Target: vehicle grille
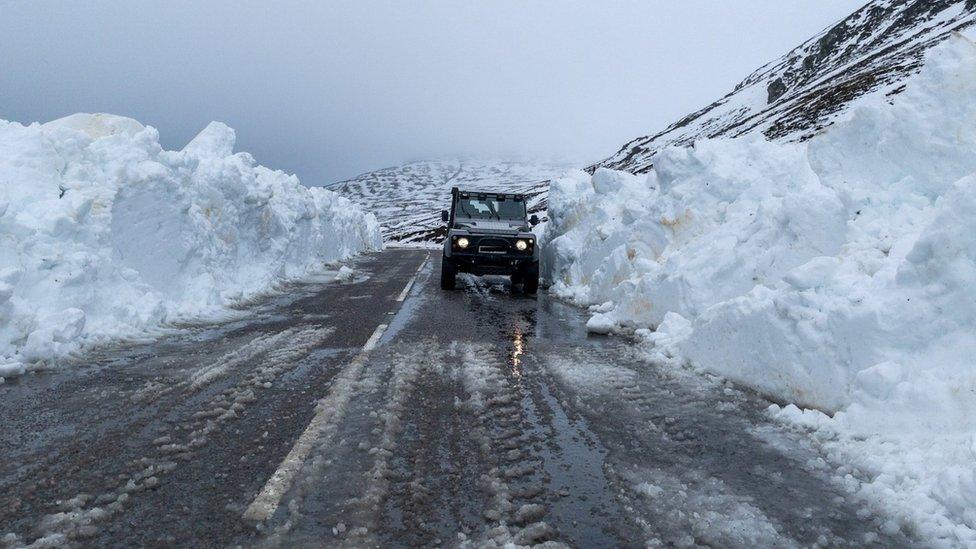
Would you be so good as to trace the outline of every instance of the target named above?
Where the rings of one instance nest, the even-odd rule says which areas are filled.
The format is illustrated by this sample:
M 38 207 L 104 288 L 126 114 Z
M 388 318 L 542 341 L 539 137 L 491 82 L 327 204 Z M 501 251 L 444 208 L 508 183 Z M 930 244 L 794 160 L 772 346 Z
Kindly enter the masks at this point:
M 479 253 L 494 254 L 503 254 L 509 252 L 509 246 L 507 242 L 503 240 L 491 238 L 480 239 L 478 247 Z

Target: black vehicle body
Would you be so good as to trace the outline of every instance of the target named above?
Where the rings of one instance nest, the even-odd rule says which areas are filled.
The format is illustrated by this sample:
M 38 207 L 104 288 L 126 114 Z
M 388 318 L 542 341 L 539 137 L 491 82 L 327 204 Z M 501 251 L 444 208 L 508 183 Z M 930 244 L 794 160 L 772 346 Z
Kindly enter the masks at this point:
M 538 287 L 539 267 L 539 252 L 535 234 L 531 232 L 531 226 L 538 223 L 537 216 L 527 216 L 526 197 L 518 194 L 493 192 L 463 191 L 455 187 L 452 191 L 451 210 L 442 212 L 442 218 L 447 224 L 447 234 L 444 242 L 441 283 L 443 289 L 453 289 L 457 272 L 464 272 L 480 275 L 491 274 L 512 276 L 513 289 L 520 284 L 527 293 L 535 293 Z

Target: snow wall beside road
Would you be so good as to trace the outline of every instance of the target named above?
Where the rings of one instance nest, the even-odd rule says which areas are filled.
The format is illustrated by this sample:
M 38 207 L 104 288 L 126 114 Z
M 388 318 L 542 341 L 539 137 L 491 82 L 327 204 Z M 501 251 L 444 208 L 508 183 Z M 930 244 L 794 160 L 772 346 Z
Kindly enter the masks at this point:
M 785 402 L 819 410 L 802 412 L 795 406 L 771 411 L 854 437 L 873 437 L 877 479 L 905 496 L 906 514 L 927 513 L 914 526 L 940 536 L 969 541 L 976 527 L 976 251 L 976 44 L 959 34 L 931 51 L 922 70 L 899 95 L 865 97 L 849 109 L 838 123 L 806 143 L 773 143 L 759 136 L 696 142 L 693 148 L 670 148 L 657 155 L 653 171 L 641 176 L 601 169 L 591 176 L 580 171 L 552 183 L 544 262 L 553 292 L 592 309 L 591 331 L 635 330 L 657 360 L 686 363 L 752 387 Z
M 82 342 L 136 334 L 173 320 L 211 314 L 234 302 L 271 288 L 276 282 L 302 276 L 361 251 L 382 248 L 378 224 L 347 200 L 326 189 L 303 187 L 295 176 L 261 166 L 247 153 L 234 153 L 235 131 L 214 121 L 181 151 L 163 151 L 156 130 L 131 119 L 109 115 L 77 114 L 45 124 L 22 125 L 0 120 L 0 377 L 15 375 L 78 349 Z

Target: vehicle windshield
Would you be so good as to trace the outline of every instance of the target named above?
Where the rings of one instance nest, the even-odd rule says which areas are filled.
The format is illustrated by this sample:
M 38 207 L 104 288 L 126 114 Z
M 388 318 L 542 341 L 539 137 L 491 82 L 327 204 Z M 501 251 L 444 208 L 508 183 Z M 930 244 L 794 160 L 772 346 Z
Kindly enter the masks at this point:
M 501 199 L 495 196 L 486 196 L 482 198 L 472 196 L 458 198 L 455 216 L 477 219 L 512 220 L 525 221 L 526 211 L 524 200 L 515 200 L 511 198 Z

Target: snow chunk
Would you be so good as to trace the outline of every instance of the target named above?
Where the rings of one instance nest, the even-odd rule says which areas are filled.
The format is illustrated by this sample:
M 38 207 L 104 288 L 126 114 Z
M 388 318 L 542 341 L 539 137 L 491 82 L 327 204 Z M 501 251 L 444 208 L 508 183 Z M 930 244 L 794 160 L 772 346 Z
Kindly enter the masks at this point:
M 789 272 L 783 280 L 798 290 L 805 290 L 820 287 L 826 285 L 836 272 L 841 263 L 839 259 L 835 257 L 819 257 L 813 259 Z
M 341 282 L 346 282 L 350 281 L 354 279 L 356 274 L 354 270 L 347 266 L 343 265 L 337 272 L 335 276 L 335 280 Z
M 592 180 L 592 184 L 595 191 L 598 195 L 617 193 L 624 189 L 628 189 L 642 185 L 642 178 L 623 172 L 611 170 L 604 168 L 598 168 L 594 174 Z
M 196 156 L 212 156 L 220 158 L 231 156 L 236 142 L 236 134 L 234 130 L 221 122 L 213 121 L 184 147 L 183 152 Z
M 903 367 L 895 362 L 887 361 L 861 371 L 857 373 L 855 380 L 857 390 L 861 390 L 872 397 L 884 399 L 888 397 L 897 384 L 904 380 L 905 374 Z
M 132 137 L 145 130 L 145 126 L 133 119 L 116 115 L 101 113 L 90 114 L 86 113 L 77 113 L 41 125 L 42 130 L 52 133 L 62 129 L 72 130 L 82 132 L 92 139 L 97 139 L 108 136 L 119 135 Z
M 24 347 L 21 351 L 21 355 L 28 361 L 38 360 L 57 355 L 62 344 L 73 342 L 83 331 L 85 325 L 86 315 L 80 308 L 69 308 L 54 314 L 46 315 L 40 319 L 39 328 L 31 332 Z
M 596 313 L 586 322 L 586 328 L 588 332 L 599 334 L 608 334 L 613 328 L 615 324 L 605 313 Z
M 23 375 L 26 369 L 24 364 L 20 362 L 12 362 L 8 363 L 0 363 L 0 379 L 5 378 Z

